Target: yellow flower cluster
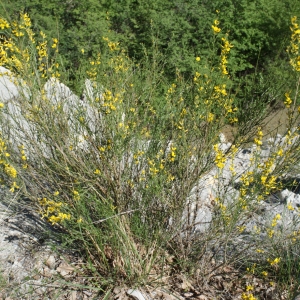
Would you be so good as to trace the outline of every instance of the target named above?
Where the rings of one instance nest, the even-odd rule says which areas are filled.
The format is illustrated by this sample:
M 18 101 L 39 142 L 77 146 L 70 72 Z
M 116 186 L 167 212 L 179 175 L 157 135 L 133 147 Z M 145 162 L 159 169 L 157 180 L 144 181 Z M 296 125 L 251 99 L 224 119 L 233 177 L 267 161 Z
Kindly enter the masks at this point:
M 122 50 L 121 53 L 119 55 L 115 56 L 110 59 L 110 63 L 112 70 L 116 73 L 126 72 L 129 68 L 127 58 L 125 55 L 125 54 Z
M 9 23 L 5 20 L 6 19 L 0 18 L 0 29 L 5 30 L 3 29 L 8 29 L 10 27 Z
M 34 36 L 34 34 L 31 28 L 31 21 L 27 13 L 23 14 L 21 12 L 21 23 L 22 23 L 24 27 L 23 27 L 27 33 L 28 36 L 30 40 L 33 44 L 35 43 Z
M 48 47 L 46 37 L 46 36 L 41 30 L 40 35 L 42 36 L 43 40 L 44 41 L 39 42 L 37 46 L 36 46 L 38 57 L 38 59 L 40 63 L 39 67 L 39 71 L 42 73 L 42 77 L 46 77 L 47 71 L 47 64 L 46 60 L 48 56 Z
M 246 292 L 242 293 L 241 298 L 244 300 L 257 300 L 256 296 L 255 298 L 253 294 L 254 293 L 250 293 L 254 290 L 254 287 L 251 285 L 247 285 L 246 288 Z
M 285 93 L 285 99 L 284 103 L 287 108 L 291 108 L 290 107 L 292 103 L 292 99 L 290 97 L 289 93 Z
M 287 47 L 287 52 L 289 53 L 291 57 L 290 59 L 290 63 L 294 70 L 300 72 L 300 54 L 299 50 L 300 40 L 300 30 L 299 26 L 297 22 L 297 17 L 295 16 L 291 18 L 291 22 L 292 24 L 291 28 L 290 28 L 292 32 L 290 44 L 288 48 Z
M 255 298 L 254 295 L 251 293 L 243 293 L 241 297 L 242 297 L 243 300 L 257 300 L 256 296 Z
M 16 169 L 12 166 L 8 160 L 10 156 L 10 155 L 7 151 L 7 147 L 5 142 L 0 136 L 0 170 L 2 169 L 3 172 L 0 172 L 0 182 L 7 182 L 11 184 L 10 191 L 13 192 L 15 191 L 15 188 L 19 188 L 15 180 L 16 179 L 18 174 Z M 5 174 L 7 177 L 2 176 Z
M 110 90 L 106 90 L 103 95 L 103 103 L 102 105 L 105 110 L 106 115 L 107 114 L 111 113 L 111 112 L 116 110 L 116 104 L 121 101 L 122 103 L 122 101 L 119 97 L 121 96 L 119 95 L 114 96 Z
M 260 127 L 259 129 L 258 127 L 257 136 L 258 137 L 254 138 L 254 142 L 257 146 L 261 146 L 262 144 L 263 132 L 262 132 Z
M 56 38 L 54 38 L 52 39 L 53 43 L 51 47 L 54 49 L 56 49 L 57 52 L 58 50 L 57 49 L 58 43 L 58 39 Z
M 62 202 L 58 202 L 45 198 L 41 198 L 43 199 L 39 199 L 39 203 L 42 208 L 41 213 L 43 218 L 46 217 L 49 222 L 53 224 L 52 225 L 61 223 L 65 220 L 70 220 L 71 216 L 72 215 L 61 212 L 61 208 L 64 204 Z
M 223 75 L 228 75 L 227 65 L 228 63 L 227 57 L 230 51 L 233 46 L 233 45 L 229 43 L 229 41 L 225 38 L 223 37 L 222 39 L 223 43 L 221 53 L 221 70 Z
M 209 112 L 207 116 L 207 121 L 208 123 L 212 123 L 215 117 L 215 115 L 213 113 Z
M 277 176 L 271 174 L 274 169 L 275 163 L 275 157 L 270 157 L 262 164 L 258 165 L 258 168 L 262 170 L 260 178 L 261 179 L 261 183 L 264 188 L 264 192 L 266 195 L 270 194 L 270 192 L 278 187 L 277 178 Z
M 170 153 L 169 152 L 168 157 L 169 161 L 174 162 L 176 157 L 176 152 L 177 148 L 173 146 L 171 146 Z
M 3 38 L 0 43 L 0 65 L 5 65 L 6 67 L 10 67 L 11 69 L 15 69 L 19 71 L 23 71 L 23 66 L 19 58 L 22 57 L 27 61 L 28 53 L 28 51 L 26 50 L 21 51 L 14 43 L 11 38 L 7 39 L 4 35 Z
M 95 81 L 97 77 L 98 72 L 97 68 L 101 63 L 101 55 L 102 54 L 98 53 L 96 58 L 94 59 L 90 59 L 90 65 L 91 65 L 90 69 L 86 71 L 86 73 L 90 79 Z
M 212 26 L 212 27 L 214 34 L 218 34 L 221 30 L 222 29 L 218 27 L 219 23 L 219 21 L 218 20 L 214 20 L 214 22 Z
M 238 109 L 234 105 L 234 98 L 230 97 L 225 83 L 213 86 L 207 74 L 202 75 L 198 72 L 195 72 L 193 80 L 195 85 L 198 86 L 198 90 L 200 95 L 196 95 L 194 102 L 196 109 L 199 105 L 199 99 L 203 97 L 203 95 L 207 95 L 207 98 L 202 102 L 206 107 L 207 109 L 205 113 L 203 112 L 199 117 L 209 123 L 211 123 L 218 119 L 220 115 L 225 116 L 228 121 L 232 124 L 238 122 L 238 118 L 236 116 Z M 180 124 L 181 129 L 184 127 Z
M 73 199 L 78 201 L 79 199 L 80 201 L 80 195 L 78 191 L 74 190 L 73 191 Z
M 215 144 L 213 147 L 215 152 L 215 162 L 216 166 L 220 169 L 222 169 L 226 166 L 225 165 L 226 158 L 222 150 L 219 149 L 219 144 Z
M 249 171 L 245 173 L 241 176 L 240 180 L 243 184 L 243 186 L 250 186 L 250 184 L 254 181 L 253 172 L 254 171 Z
M 275 266 L 278 265 L 278 264 L 281 260 L 281 258 L 279 257 L 275 258 L 274 260 L 270 259 L 267 259 L 267 260 L 271 266 Z
M 146 153 L 143 151 L 137 151 L 134 155 L 133 157 L 135 162 L 135 164 L 139 164 L 140 162 L 140 157 L 141 157 Z
M 24 36 L 24 32 L 21 30 L 23 29 L 21 25 L 20 25 L 16 22 L 12 22 L 12 32 L 16 37 L 20 37 Z
M 176 88 L 176 84 L 173 83 L 170 87 L 167 92 L 167 94 L 173 94 L 175 92 Z
M 120 50 L 119 45 L 119 43 L 117 42 L 113 42 L 107 37 L 103 37 L 103 40 L 107 42 L 108 48 L 109 46 L 110 51 L 115 51 Z
M 23 162 L 23 168 L 26 169 L 28 167 L 27 162 L 27 157 L 25 152 L 25 148 L 24 145 L 20 145 L 19 148 L 20 153 L 21 155 L 21 159 Z
M 149 167 L 149 171 L 152 176 L 156 175 L 159 171 L 159 168 L 157 168 L 155 163 L 154 161 L 149 159 L 148 162 Z
M 46 78 L 49 73 L 53 77 L 59 78 L 60 76 L 58 69 L 58 64 L 53 63 L 53 65 L 49 64 L 48 53 L 48 43 L 46 39 L 46 36 L 41 30 L 40 35 L 42 39 L 36 46 L 34 34 L 31 28 L 31 21 L 28 15 L 20 13 L 20 19 L 17 23 L 12 21 L 10 25 L 6 20 L 0 18 L 0 26 L 7 30 L 7 34 L 3 35 L 0 44 L 0 65 L 4 66 L 9 69 L 15 71 L 17 70 L 17 74 L 23 74 L 27 76 L 32 73 L 32 67 L 30 63 L 30 49 L 35 48 L 37 53 L 35 53 L 38 63 L 37 69 L 42 73 L 41 77 Z M 53 38 L 52 48 L 58 53 L 58 38 Z M 28 45 L 24 47 L 23 37 L 27 35 L 31 43 L 31 47 Z
M 280 214 L 276 214 L 272 221 L 271 226 L 274 227 L 276 226 L 278 221 L 281 219 L 281 215 Z

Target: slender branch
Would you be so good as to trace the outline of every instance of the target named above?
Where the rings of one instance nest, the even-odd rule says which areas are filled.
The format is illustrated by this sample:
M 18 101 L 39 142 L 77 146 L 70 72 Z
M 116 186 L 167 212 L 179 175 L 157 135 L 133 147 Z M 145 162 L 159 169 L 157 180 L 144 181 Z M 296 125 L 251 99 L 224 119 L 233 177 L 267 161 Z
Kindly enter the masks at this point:
M 96 224 L 101 223 L 105 221 L 113 218 L 119 216 L 131 213 L 136 211 L 139 209 L 133 209 L 135 210 L 131 210 L 117 214 L 113 216 L 103 219 L 93 222 L 92 223 L 92 224 Z

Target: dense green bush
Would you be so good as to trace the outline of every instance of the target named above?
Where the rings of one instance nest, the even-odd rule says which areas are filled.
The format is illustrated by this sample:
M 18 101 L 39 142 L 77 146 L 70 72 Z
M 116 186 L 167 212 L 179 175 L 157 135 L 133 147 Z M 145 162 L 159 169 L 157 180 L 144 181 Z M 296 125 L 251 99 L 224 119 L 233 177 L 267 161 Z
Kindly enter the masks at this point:
M 211 40 L 212 35 L 211 26 L 214 19 L 218 18 L 222 24 L 222 33 L 229 33 L 231 42 L 234 46 L 229 63 L 232 74 L 243 75 L 253 71 L 257 65 L 261 68 L 265 68 L 276 59 L 285 59 L 281 56 L 277 57 L 280 50 L 285 48 L 289 31 L 289 22 L 291 15 L 299 15 L 300 10 L 297 1 L 290 0 L 269 2 L 265 0 L 253 1 L 246 0 L 238 1 L 232 0 L 210 1 L 199 0 L 187 1 L 134 1 L 130 0 L 114 1 L 66 1 L 62 2 L 57 0 L 41 1 L 18 0 L 12 2 L 4 3 L 0 11 L 1 16 L 13 16 L 23 10 L 30 14 L 34 22 L 35 31 L 44 30 L 50 37 L 59 37 L 60 43 L 60 51 L 70 72 L 75 72 L 80 64 L 79 52 L 83 47 L 90 57 L 104 47 L 102 37 L 113 34 L 109 30 L 119 33 L 118 38 L 128 50 L 129 56 L 134 58 L 138 61 L 143 57 L 145 51 L 151 56 L 153 52 L 153 43 L 165 57 L 165 65 L 164 70 L 170 80 L 175 76 L 177 68 L 187 76 L 191 76 L 191 71 L 195 65 L 194 56 L 202 56 L 209 57 L 212 49 Z

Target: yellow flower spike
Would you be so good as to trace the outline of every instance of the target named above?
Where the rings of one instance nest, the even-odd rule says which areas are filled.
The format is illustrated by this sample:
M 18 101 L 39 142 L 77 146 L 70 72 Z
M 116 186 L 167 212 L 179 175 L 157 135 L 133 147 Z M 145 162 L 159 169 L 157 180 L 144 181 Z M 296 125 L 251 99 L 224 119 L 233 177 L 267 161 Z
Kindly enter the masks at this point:
M 53 194 L 54 196 L 58 196 L 59 195 L 59 191 L 55 191 Z
M 290 108 L 290 106 L 292 103 L 292 99 L 290 97 L 289 93 L 285 93 L 285 99 L 284 103 L 287 108 Z
M 275 232 L 274 230 L 268 229 L 267 228 L 267 233 L 270 239 L 271 238 L 272 238 Z

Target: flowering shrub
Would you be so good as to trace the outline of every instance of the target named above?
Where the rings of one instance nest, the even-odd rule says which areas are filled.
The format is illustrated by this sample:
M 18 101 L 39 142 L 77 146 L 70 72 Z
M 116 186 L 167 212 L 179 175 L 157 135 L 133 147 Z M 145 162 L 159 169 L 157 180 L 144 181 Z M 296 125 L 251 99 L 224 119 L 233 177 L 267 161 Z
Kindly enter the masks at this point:
M 233 91 L 228 61 L 234 47 L 230 40 L 230 34 L 223 33 L 221 22 L 216 18 L 211 26 L 212 44 L 219 45 L 212 60 L 200 55 L 193 57 L 195 67 L 191 80 L 185 80 L 179 70 L 173 83 L 165 82 L 164 74 L 154 57 L 151 62 L 147 58 L 138 65 L 131 60 L 119 42 L 104 36 L 105 47 L 87 58 L 83 47 L 79 50 L 82 60 L 78 82 L 88 79 L 82 88 L 82 97 L 49 93 L 62 85 L 57 81 L 66 78 L 66 72 L 59 62 L 59 38 L 49 39 L 42 31 L 36 37 L 31 28 L 31 22 L 27 14 L 21 14 L 19 23 L 0 19 L 0 27 L 5 33 L 0 44 L 1 58 L 0 64 L 12 72 L 5 75 L 18 87 L 27 87 L 27 93 L 20 93 L 13 103 L 20 108 L 20 116 L 28 126 L 24 127 L 20 122 L 12 123 L 6 122 L 12 115 L 5 101 L 1 102 L 1 125 L 0 156 L 1 178 L 13 192 L 21 186 L 25 186 L 41 215 L 53 225 L 65 228 L 68 233 L 61 236 L 69 246 L 77 245 L 97 271 L 106 276 L 114 272 L 117 278 L 130 282 L 152 274 L 158 278 L 163 271 L 170 275 L 183 259 L 182 271 L 204 277 L 214 275 L 228 263 L 239 266 L 252 263 L 247 272 L 265 278 L 276 273 L 284 262 L 282 255 L 298 242 L 298 231 L 291 232 L 286 245 L 279 244 L 283 234 L 280 230 L 283 215 L 277 214 L 262 226 L 254 226 L 249 234 L 248 222 L 272 193 L 281 188 L 281 178 L 298 166 L 300 144 L 296 127 L 298 88 L 280 97 L 289 111 L 289 122 L 283 142 L 272 145 L 268 156 L 262 156 L 265 134 L 260 120 L 268 115 L 268 106 L 248 122 L 243 116 L 252 112 L 240 109 Z M 206 199 L 186 200 L 209 172 L 214 172 L 212 179 L 220 184 L 209 194 L 211 219 L 203 232 L 196 232 L 197 218 L 191 218 L 193 207 L 199 208 Z M 234 162 L 243 144 L 250 142 L 255 145 L 248 167 L 240 171 Z M 231 128 L 232 143 L 224 148 L 219 134 L 227 127 Z M 296 49 L 296 19 L 292 18 L 293 30 L 290 49 Z M 255 299 L 253 288 L 249 284 L 241 299 Z M 27 144 L 20 143 L 14 132 L 23 133 Z M 227 187 L 236 185 L 240 186 L 227 198 Z M 253 111 L 259 110 L 262 105 L 259 100 L 252 104 Z M 221 185 L 225 172 L 231 174 L 228 183 Z M 250 237 L 241 245 L 237 244 L 246 232 Z M 249 259 L 250 250 L 260 256 Z M 296 57 L 290 65 L 297 71 Z M 186 210 L 190 216 L 184 218 Z M 174 257 L 166 262 L 168 256 Z

